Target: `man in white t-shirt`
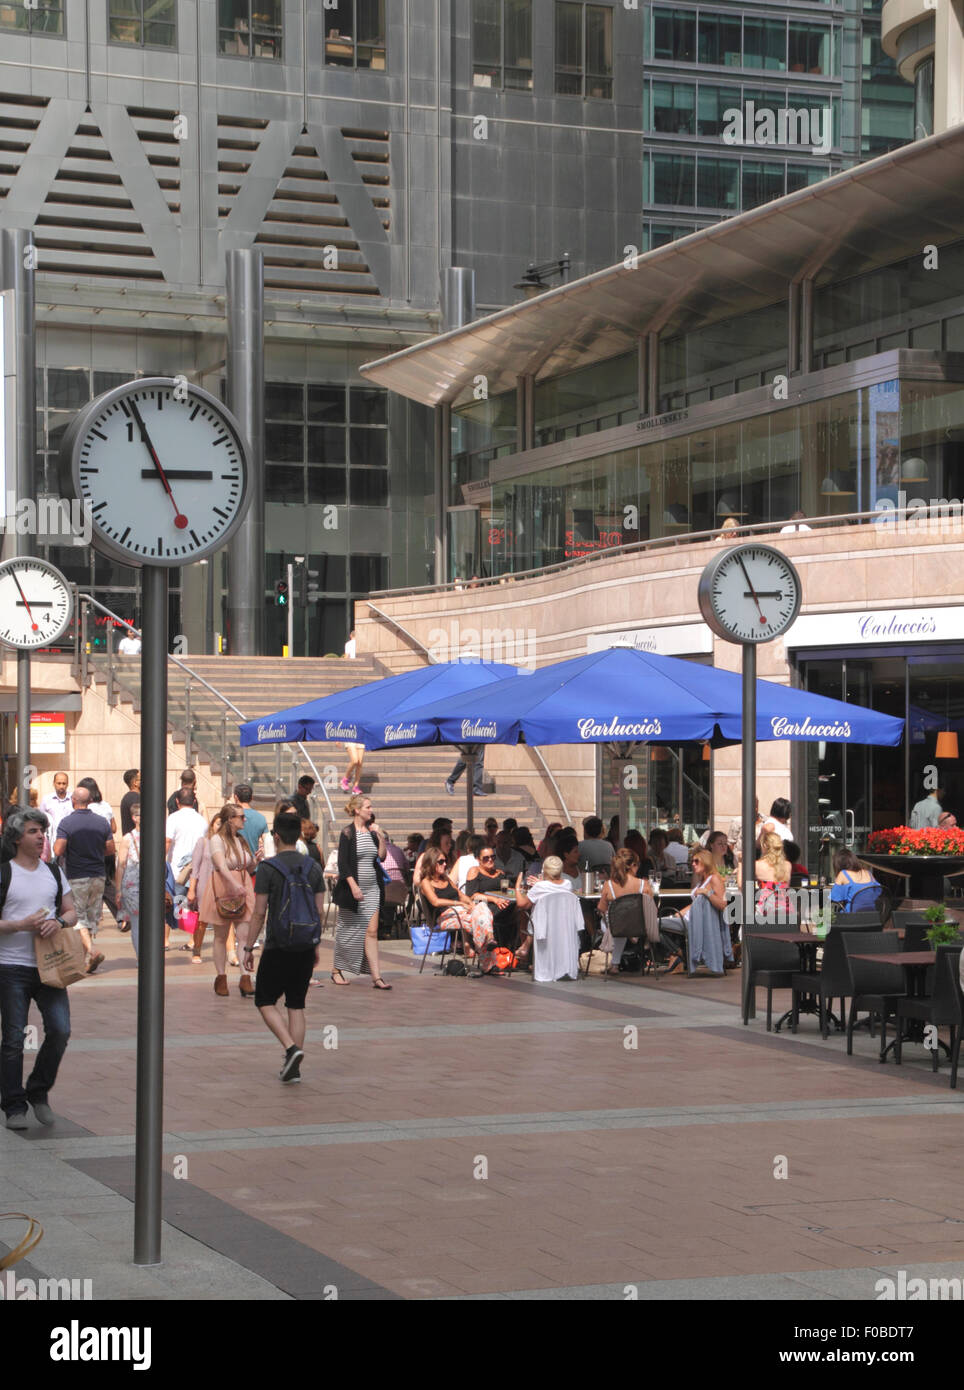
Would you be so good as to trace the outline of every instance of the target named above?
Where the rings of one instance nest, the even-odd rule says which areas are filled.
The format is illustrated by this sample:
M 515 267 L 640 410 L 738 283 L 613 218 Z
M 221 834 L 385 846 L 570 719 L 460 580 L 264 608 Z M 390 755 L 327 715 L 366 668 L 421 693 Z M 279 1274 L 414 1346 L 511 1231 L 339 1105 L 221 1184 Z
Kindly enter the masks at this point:
M 8 816 L 2 833 L 6 847 L 15 854 L 3 867 L 0 889 L 0 1024 L 2 1031 L 2 1056 L 0 1060 L 0 1104 L 9 1130 L 27 1130 L 27 1105 L 31 1107 L 39 1123 L 50 1126 L 55 1120 L 47 1102 L 70 1036 L 68 991 L 43 984 L 37 966 L 34 939 L 49 937 L 61 927 L 74 927 L 77 919 L 69 884 L 61 869 L 41 861 L 48 818 L 37 809 L 15 809 Z M 24 1040 L 31 1001 L 36 1003 L 43 1021 L 44 1038 L 25 1088 L 23 1082 Z M 4 895 L 2 882 L 9 870 L 9 884 Z
M 118 654 L 126 656 L 135 656 L 140 655 L 142 648 L 141 640 L 136 634 L 134 628 L 128 628 L 126 633 L 121 639 L 118 645 Z
M 193 807 L 194 793 L 188 788 L 183 787 L 177 794 L 178 809 L 167 817 L 165 829 L 167 854 L 176 882 L 186 882 L 189 875 L 192 857 L 195 846 L 209 828 L 203 817 Z
M 49 828 L 48 838 L 51 845 L 55 842 L 60 821 L 72 812 L 72 801 L 68 790 L 69 782 L 68 773 L 58 771 L 54 776 L 54 790 L 42 798 L 39 809 L 47 816 Z
M 689 851 L 683 840 L 682 831 L 677 828 L 673 828 L 668 833 L 668 842 L 665 851 L 665 855 L 672 859 L 677 866 L 689 864 Z

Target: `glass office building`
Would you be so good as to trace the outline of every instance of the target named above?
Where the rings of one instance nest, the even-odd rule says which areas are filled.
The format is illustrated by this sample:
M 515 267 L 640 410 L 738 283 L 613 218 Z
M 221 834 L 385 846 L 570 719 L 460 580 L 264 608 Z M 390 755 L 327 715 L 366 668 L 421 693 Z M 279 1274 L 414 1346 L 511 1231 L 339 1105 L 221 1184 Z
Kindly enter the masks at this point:
M 652 3 L 647 7 L 644 108 L 644 249 L 659 246 L 701 227 L 811 184 L 855 162 L 875 156 L 915 138 L 914 93 L 881 46 L 880 0 L 848 0 L 842 4 L 818 3 L 771 6 L 716 3 L 673 5 Z

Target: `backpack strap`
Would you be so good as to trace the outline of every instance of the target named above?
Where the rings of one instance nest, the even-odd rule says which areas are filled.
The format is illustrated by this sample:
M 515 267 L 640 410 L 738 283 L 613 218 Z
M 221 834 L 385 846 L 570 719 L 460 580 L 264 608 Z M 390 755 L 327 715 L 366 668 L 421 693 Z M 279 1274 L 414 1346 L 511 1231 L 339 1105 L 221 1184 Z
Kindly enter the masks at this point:
M 60 874 L 56 865 L 51 861 L 46 861 L 48 868 L 54 877 L 56 885 L 55 914 L 59 915 L 62 903 L 63 892 Z
M 7 860 L 0 864 L 0 916 L 1 918 L 12 879 L 11 861 Z M 56 886 L 55 914 L 59 914 L 62 904 L 63 892 L 60 874 L 56 866 L 51 862 L 46 862 L 46 866 L 54 878 Z

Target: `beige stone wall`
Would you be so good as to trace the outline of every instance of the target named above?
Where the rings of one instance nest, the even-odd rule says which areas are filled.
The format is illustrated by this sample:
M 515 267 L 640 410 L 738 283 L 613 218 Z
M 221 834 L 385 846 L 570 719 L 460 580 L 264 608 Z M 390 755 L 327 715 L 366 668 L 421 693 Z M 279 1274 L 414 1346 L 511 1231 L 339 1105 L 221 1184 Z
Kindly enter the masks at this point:
M 481 637 L 482 654 L 493 660 L 512 660 L 496 635 L 509 633 L 518 653 L 539 665 L 585 653 L 590 634 L 700 621 L 696 591 L 701 570 L 721 546 L 715 543 L 677 545 L 596 558 L 551 574 L 459 591 L 430 591 L 378 600 L 378 607 L 427 647 L 453 658 Z M 902 534 L 893 526 L 843 526 L 802 533 L 761 537 L 787 554 L 799 568 L 803 589 L 802 614 L 960 603 L 964 597 L 964 546 L 936 520 Z M 575 819 L 595 809 L 594 750 L 563 745 L 542 750 Z M 374 655 L 395 671 L 421 664 L 415 647 L 360 601 L 356 613 L 358 652 Z M 498 777 L 525 782 L 547 815 L 560 809 L 530 750 L 496 746 L 486 751 L 486 764 Z M 740 749 L 735 747 L 714 754 L 713 821 L 724 829 L 740 810 Z M 758 794 L 765 809 L 777 795 L 790 795 L 790 744 L 776 742 L 758 745 Z M 787 683 L 789 672 L 784 644 L 776 641 L 759 648 L 758 675 Z M 739 648 L 716 640 L 713 661 L 723 668 L 739 669 Z
M 38 772 L 35 784 L 41 798 L 53 788 L 53 778 L 57 771 L 67 771 L 72 788 L 80 777 L 94 776 L 105 798 L 116 811 L 127 789 L 122 777 L 125 770 L 140 765 L 140 721 L 130 706 L 122 703 L 112 707 L 107 702 L 103 686 L 91 686 L 83 695 L 83 710 L 65 715 L 67 750 L 65 754 L 31 755 Z M 34 691 L 77 693 L 80 687 L 71 674 L 69 661 L 46 657 L 32 660 L 31 669 L 31 686 Z M 211 777 L 206 765 L 197 763 L 198 797 L 203 809 L 212 813 L 222 805 L 220 779 Z M 176 746 L 167 738 L 168 792 L 176 790 L 184 763 L 184 745 Z M 16 692 L 16 660 L 5 656 L 0 664 L 0 687 L 9 692 Z

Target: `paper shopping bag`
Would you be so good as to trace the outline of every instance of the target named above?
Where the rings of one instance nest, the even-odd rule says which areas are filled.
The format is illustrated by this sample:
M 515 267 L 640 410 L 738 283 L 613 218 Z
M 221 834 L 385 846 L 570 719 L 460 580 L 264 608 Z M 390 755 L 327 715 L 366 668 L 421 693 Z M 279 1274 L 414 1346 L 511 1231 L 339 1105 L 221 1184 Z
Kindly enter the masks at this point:
M 86 976 L 86 955 L 84 945 L 79 933 L 72 928 L 60 928 L 52 935 L 45 938 L 35 937 L 35 949 L 38 969 L 43 984 L 62 989 Z

